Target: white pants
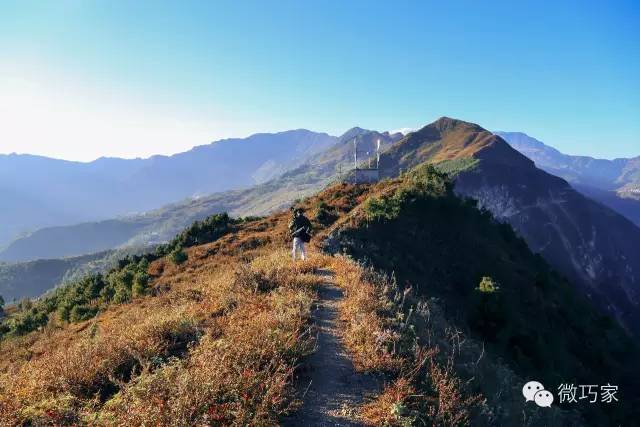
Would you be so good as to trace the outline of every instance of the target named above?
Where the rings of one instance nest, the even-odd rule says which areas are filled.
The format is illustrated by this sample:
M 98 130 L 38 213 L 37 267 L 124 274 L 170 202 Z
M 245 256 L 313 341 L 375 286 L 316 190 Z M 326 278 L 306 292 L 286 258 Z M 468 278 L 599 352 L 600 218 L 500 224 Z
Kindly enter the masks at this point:
M 294 237 L 293 241 L 292 256 L 293 260 L 297 259 L 296 258 L 297 252 L 300 251 L 301 255 L 301 259 L 304 260 L 306 259 L 305 244 L 302 240 L 302 239 L 298 237 Z

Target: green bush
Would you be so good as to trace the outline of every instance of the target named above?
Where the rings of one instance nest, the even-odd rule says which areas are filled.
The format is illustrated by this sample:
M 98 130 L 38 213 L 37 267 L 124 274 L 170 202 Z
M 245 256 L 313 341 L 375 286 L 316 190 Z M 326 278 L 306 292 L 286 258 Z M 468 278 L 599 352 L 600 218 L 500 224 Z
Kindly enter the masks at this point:
M 176 247 L 170 254 L 170 258 L 172 262 L 176 265 L 180 265 L 188 259 L 188 256 L 181 247 Z
M 479 292 L 488 293 L 493 293 L 498 291 L 499 287 L 497 283 L 491 277 L 485 276 L 481 278 L 481 280 L 478 287 L 475 289 L 479 291 Z
M 42 326 L 46 325 L 48 321 L 48 317 L 45 313 L 32 308 L 11 318 L 8 324 L 10 333 L 17 335 L 22 335 L 26 333 L 37 329 Z
M 137 297 L 145 295 L 148 289 L 148 285 L 150 278 L 148 274 L 140 270 L 134 277 L 132 288 L 132 296 Z
M 71 309 L 70 314 L 70 322 L 77 322 L 85 320 L 92 318 L 97 314 L 98 310 L 96 307 L 87 305 L 76 305 Z
M 373 197 L 366 200 L 364 207 L 365 211 L 369 220 L 391 220 L 397 217 L 400 212 L 400 206 L 398 203 L 397 199 L 389 197 Z
M 247 220 L 234 220 L 226 213 L 211 215 L 202 221 L 196 221 L 189 227 L 175 237 L 172 241 L 157 248 L 156 253 L 159 256 L 170 255 L 179 249 L 192 246 L 211 242 L 217 240 L 218 238 L 232 230 L 232 225 Z
M 329 205 L 322 201 L 318 205 L 315 218 L 320 224 L 324 226 L 328 226 L 332 224 L 337 220 L 339 216 L 333 207 L 329 206 Z
M 57 313 L 59 317 L 62 321 L 68 322 L 70 320 L 70 316 L 71 310 L 73 307 L 73 305 L 66 303 L 61 303 L 57 308 Z
M 132 296 L 131 288 L 129 288 L 125 286 L 119 286 L 115 288 L 114 296 L 113 297 L 112 302 L 116 304 L 122 304 L 130 301 Z
M 365 203 L 364 207 L 367 217 L 371 221 L 390 221 L 396 219 L 400 214 L 403 209 L 413 204 L 421 202 L 426 198 L 442 197 L 451 193 L 452 189 L 452 185 L 445 174 L 436 170 L 432 165 L 425 165 L 414 170 L 407 176 L 402 186 L 391 195 L 385 195 L 378 197 L 370 197 Z

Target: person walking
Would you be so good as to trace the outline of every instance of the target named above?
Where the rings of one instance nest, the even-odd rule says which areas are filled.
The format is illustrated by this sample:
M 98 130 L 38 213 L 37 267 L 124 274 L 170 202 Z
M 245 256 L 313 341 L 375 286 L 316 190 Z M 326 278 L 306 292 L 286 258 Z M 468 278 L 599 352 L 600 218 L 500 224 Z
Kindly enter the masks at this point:
M 292 257 L 295 262 L 298 251 L 299 253 L 303 262 L 306 258 L 305 243 L 310 242 L 311 224 L 301 208 L 295 208 L 292 213 L 292 217 L 289 223 L 289 230 L 290 234 L 293 239 Z

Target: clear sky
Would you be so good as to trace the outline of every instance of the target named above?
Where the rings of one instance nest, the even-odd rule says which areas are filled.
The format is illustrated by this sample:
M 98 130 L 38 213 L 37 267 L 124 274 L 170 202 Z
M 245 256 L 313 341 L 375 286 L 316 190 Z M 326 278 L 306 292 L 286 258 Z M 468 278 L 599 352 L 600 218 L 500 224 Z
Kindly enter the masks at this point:
M 221 138 L 304 127 L 337 135 L 354 126 L 383 130 L 418 127 L 445 115 L 475 122 L 491 130 L 523 131 L 568 153 L 607 157 L 640 155 L 640 4 L 637 0 L 605 1 L 319 1 L 57 1 L 0 0 L 0 153 L 18 152 L 87 161 L 104 155 L 130 157 L 179 152 Z

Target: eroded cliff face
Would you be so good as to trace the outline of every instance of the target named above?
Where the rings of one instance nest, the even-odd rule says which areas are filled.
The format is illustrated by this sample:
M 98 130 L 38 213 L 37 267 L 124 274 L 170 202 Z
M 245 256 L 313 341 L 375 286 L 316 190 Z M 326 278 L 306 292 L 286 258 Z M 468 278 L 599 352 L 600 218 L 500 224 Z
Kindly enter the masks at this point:
M 640 230 L 634 224 L 607 208 L 581 195 L 563 180 L 535 168 L 512 167 L 494 164 L 489 160 L 484 160 L 476 169 L 459 174 L 455 189 L 458 194 L 477 200 L 479 206 L 488 210 L 500 221 L 508 222 L 527 243 L 531 250 L 541 255 L 570 280 L 583 288 L 587 296 L 604 311 L 612 315 L 628 330 L 636 335 L 640 334 L 640 245 Z

